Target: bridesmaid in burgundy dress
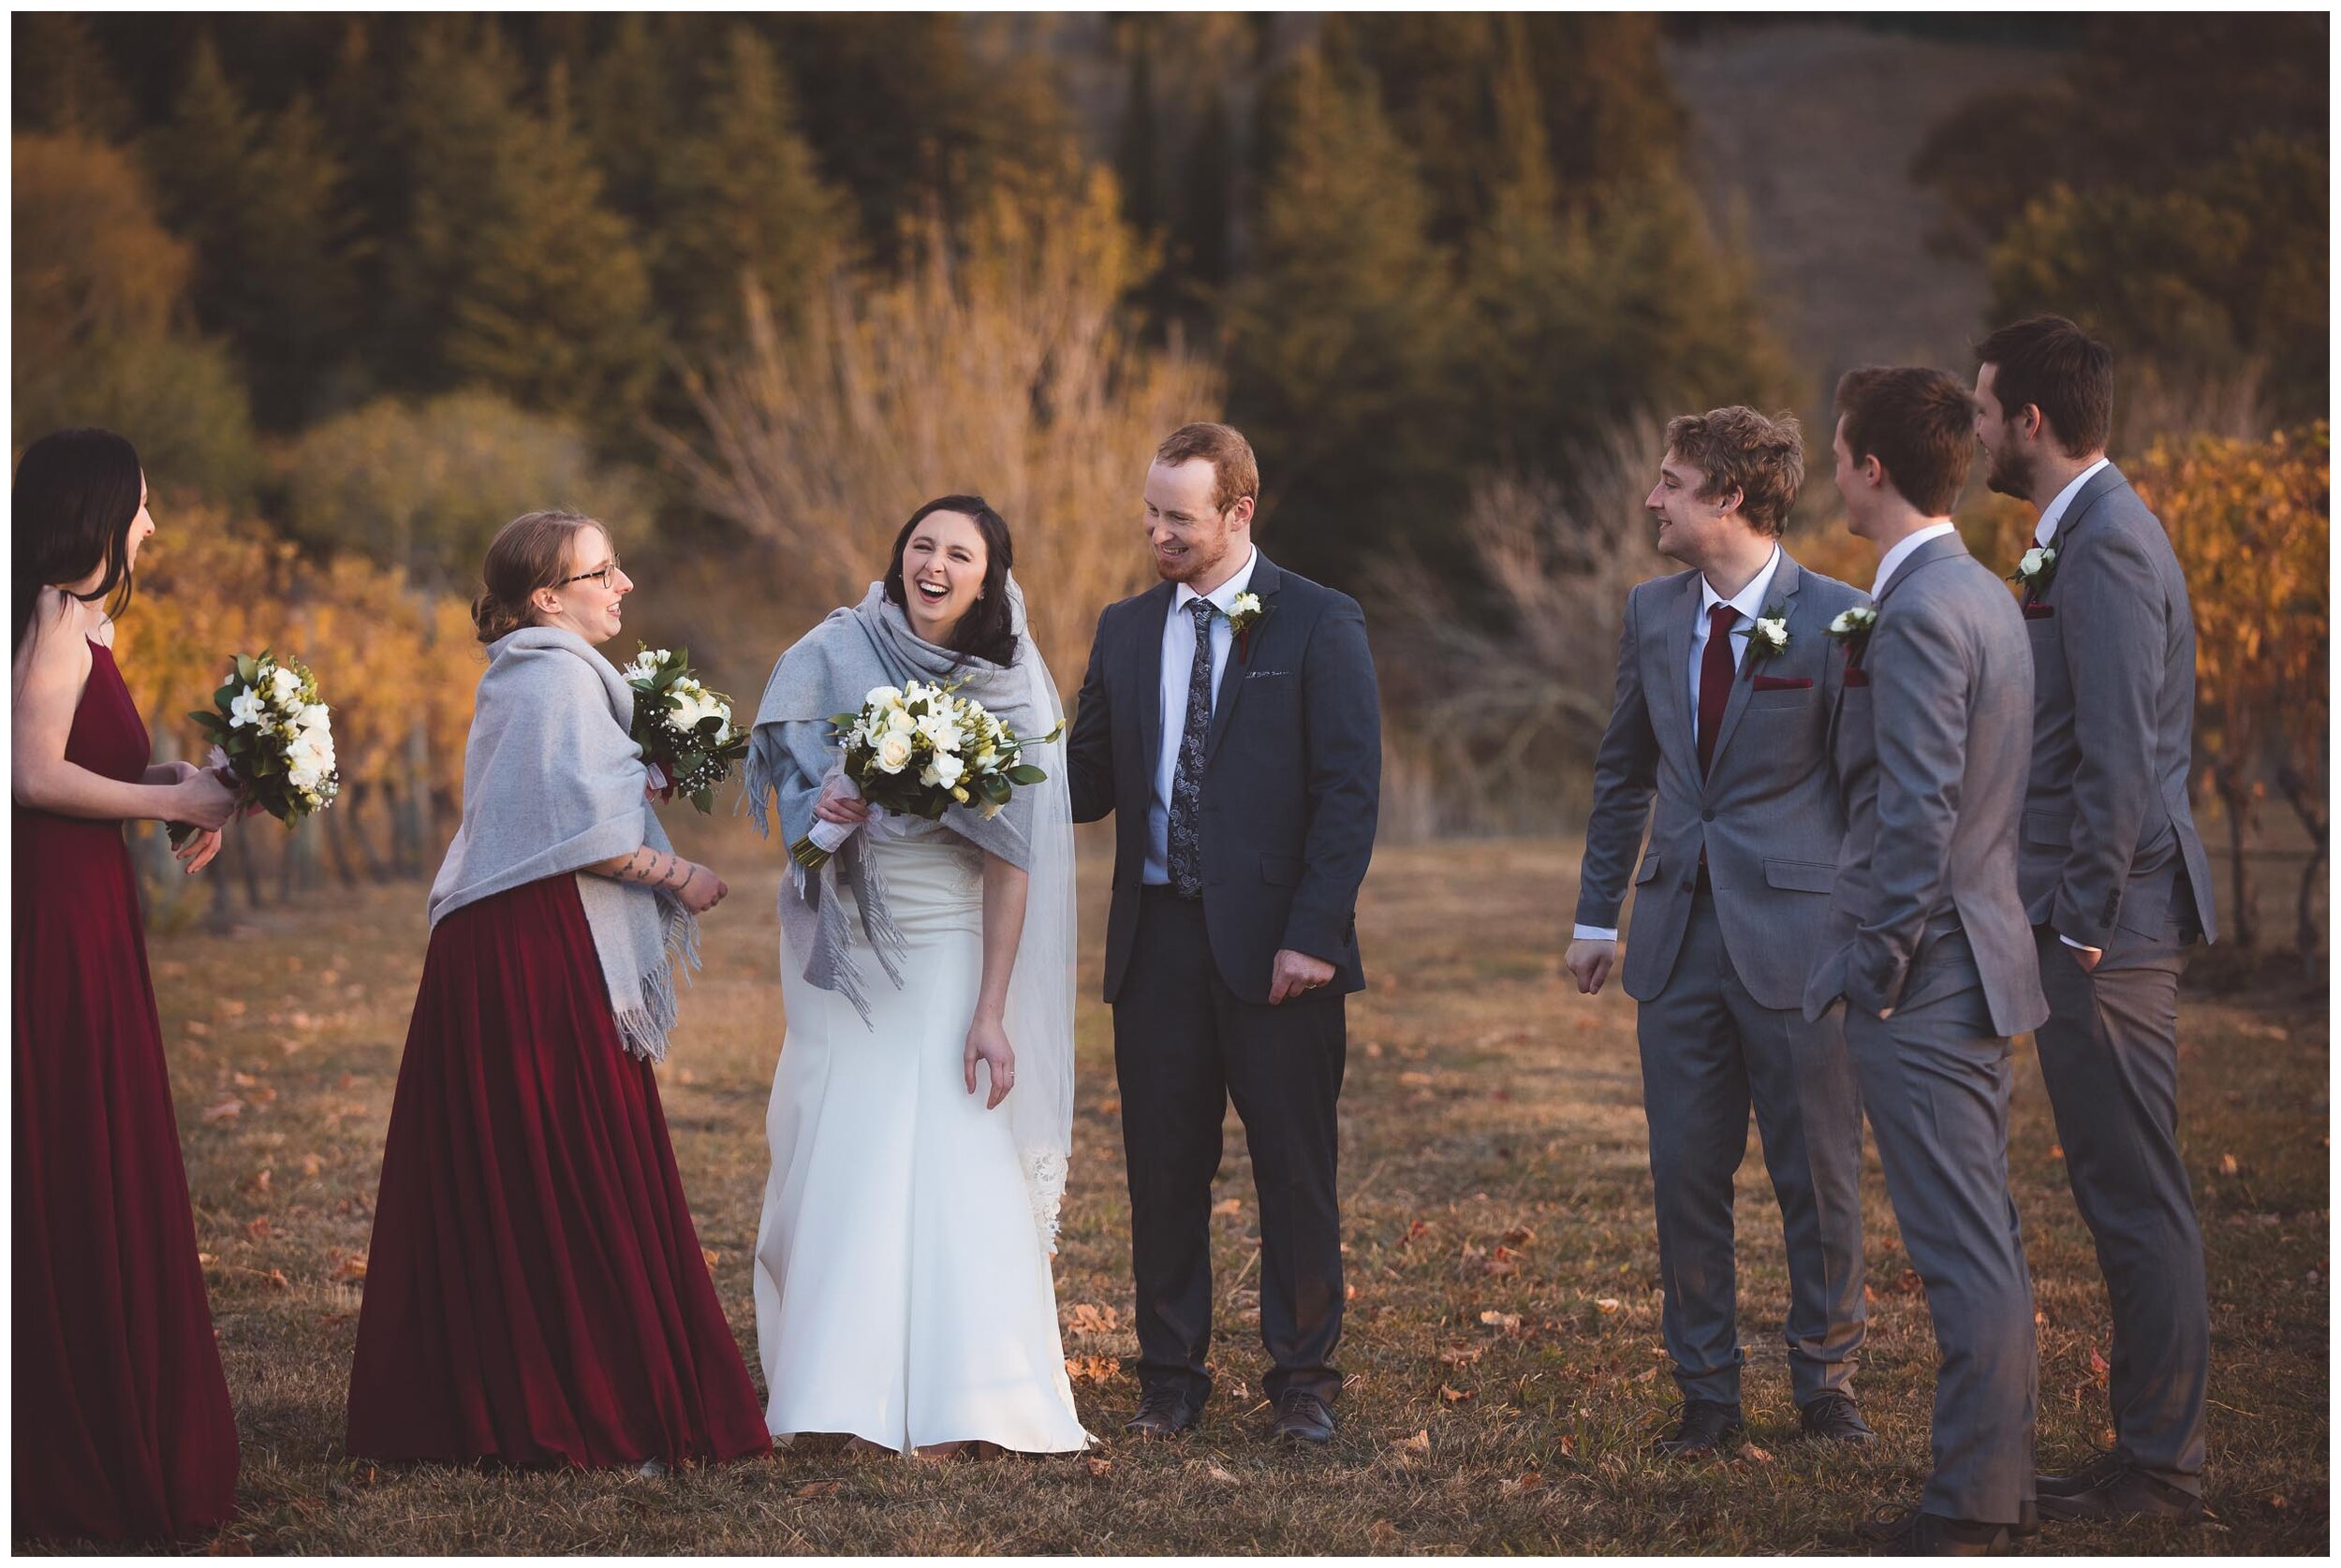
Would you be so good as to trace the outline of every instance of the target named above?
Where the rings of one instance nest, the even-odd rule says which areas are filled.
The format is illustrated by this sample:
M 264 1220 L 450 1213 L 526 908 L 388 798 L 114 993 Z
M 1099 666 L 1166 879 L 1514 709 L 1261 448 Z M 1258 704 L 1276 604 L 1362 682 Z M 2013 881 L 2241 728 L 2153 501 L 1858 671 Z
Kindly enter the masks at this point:
M 475 616 L 489 654 L 466 748 L 463 822 L 431 892 L 433 929 L 391 1111 L 349 1398 L 347 1452 L 379 1459 L 663 1469 L 686 1459 L 724 1459 L 770 1449 L 758 1401 L 713 1287 L 673 1161 L 653 1070 L 674 1016 L 670 949 L 691 954 L 695 919 L 726 891 L 715 873 L 672 854 L 647 801 L 647 769 L 627 733 L 632 692 L 595 647 L 617 634 L 629 581 L 598 522 L 557 511 L 515 519 L 491 546 Z
M 213 857 L 234 799 L 219 779 L 186 763 L 152 765 L 148 733 L 111 658 L 112 620 L 127 602 L 139 547 L 153 531 L 140 462 L 129 442 L 107 431 L 52 433 L 25 450 L 12 484 L 14 974 L 13 1496 L 18 1537 L 154 1541 L 197 1535 L 234 1516 L 239 1442 L 207 1306 L 124 819 L 188 821 L 204 829 L 179 853 L 190 872 Z

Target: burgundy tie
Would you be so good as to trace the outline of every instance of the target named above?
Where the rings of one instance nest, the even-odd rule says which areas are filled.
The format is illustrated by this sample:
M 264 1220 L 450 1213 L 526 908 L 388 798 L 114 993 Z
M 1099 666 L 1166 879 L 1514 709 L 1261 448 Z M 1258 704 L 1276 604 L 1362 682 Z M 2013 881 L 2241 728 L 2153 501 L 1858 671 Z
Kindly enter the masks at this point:
M 1708 772 L 1736 670 L 1729 636 L 1740 613 L 1730 604 L 1719 604 L 1709 612 L 1710 627 L 1701 664 L 1701 690 L 1698 708 L 1697 751 L 1703 776 Z

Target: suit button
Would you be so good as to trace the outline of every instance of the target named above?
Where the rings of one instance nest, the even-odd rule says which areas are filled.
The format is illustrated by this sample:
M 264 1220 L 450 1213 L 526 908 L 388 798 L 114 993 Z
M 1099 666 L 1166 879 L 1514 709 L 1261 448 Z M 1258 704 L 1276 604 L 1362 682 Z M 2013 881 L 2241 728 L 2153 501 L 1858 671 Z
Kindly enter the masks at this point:
M 1702 813 L 1702 821 L 1712 823 L 1715 818 L 1715 813 L 1714 811 L 1710 810 Z

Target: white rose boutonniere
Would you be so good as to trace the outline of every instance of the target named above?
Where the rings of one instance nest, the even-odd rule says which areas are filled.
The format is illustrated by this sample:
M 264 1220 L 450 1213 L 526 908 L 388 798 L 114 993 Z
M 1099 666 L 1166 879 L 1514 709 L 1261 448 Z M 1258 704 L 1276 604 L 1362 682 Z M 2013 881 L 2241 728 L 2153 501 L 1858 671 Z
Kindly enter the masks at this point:
M 1227 613 L 1236 642 L 1237 658 L 1248 658 L 1248 640 L 1251 633 L 1268 611 L 1257 593 L 1247 591 L 1237 595 Z
M 1750 627 L 1747 649 L 1749 658 L 1771 659 L 1786 652 L 1789 645 L 1786 606 L 1774 604 L 1755 619 Z
M 2010 579 L 2019 585 L 2027 600 L 2035 599 L 2048 588 L 2055 574 L 2058 553 L 2053 547 L 2036 547 L 2025 551 Z
M 1865 635 L 1872 630 L 1877 619 L 1876 608 L 1867 607 L 1855 607 L 1843 611 L 1833 619 L 1827 629 L 1827 635 L 1842 642 Z

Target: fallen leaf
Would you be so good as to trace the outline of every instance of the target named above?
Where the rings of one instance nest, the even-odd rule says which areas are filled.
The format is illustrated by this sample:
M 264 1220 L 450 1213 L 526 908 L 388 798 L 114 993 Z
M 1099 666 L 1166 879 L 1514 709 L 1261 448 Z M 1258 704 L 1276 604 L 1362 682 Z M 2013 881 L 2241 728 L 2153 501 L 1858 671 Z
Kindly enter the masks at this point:
M 1347 1283 L 1345 1287 L 1345 1300 L 1353 1301 L 1357 1299 L 1359 1295 L 1358 1287 L 1353 1283 Z M 2314 1284 L 2314 1276 L 2312 1275 L 2310 1283 Z
M 2061 1144 L 2053 1144 L 2050 1150 L 2050 1156 L 2054 1159 L 2062 1160 L 2066 1157 L 2064 1149 Z
M 1121 1103 L 1118 1097 L 1110 1097 L 1100 1103 L 1099 1109 L 1102 1114 L 1108 1116 L 1117 1115 L 1121 1108 Z
M 272 1289 L 290 1290 L 290 1282 L 281 1269 L 271 1269 L 263 1277 L 263 1282 Z
M 209 1037 L 211 1032 L 210 1025 L 200 1020 L 188 1020 L 184 1026 L 187 1033 L 198 1038 Z
M 2219 1162 L 2219 1173 L 2225 1177 L 2235 1177 L 2239 1172 L 2239 1164 L 2233 1153 L 2222 1153 Z
M 246 1240 L 256 1242 L 267 1239 L 271 1234 L 272 1226 L 270 1217 L 262 1215 L 247 1223 L 243 1228 L 243 1233 Z
M 1215 1464 L 1207 1467 L 1206 1473 L 1211 1480 L 1226 1485 L 1240 1485 L 1238 1477 L 1220 1466 Z
M 1090 1456 L 1085 1458 L 1085 1467 L 1089 1475 L 1095 1478 L 1102 1478 L 1111 1473 L 1112 1466 L 1112 1460 L 1101 1457 Z
M 1516 1479 L 1506 1480 L 1499 1483 L 1499 1492 L 1505 1495 L 1521 1495 L 1541 1489 L 1544 1483 L 1539 1472 L 1530 1470 Z
M 1118 1310 L 1112 1307 L 1101 1309 L 1094 1304 L 1084 1302 L 1074 1305 L 1068 1313 L 1068 1327 L 1074 1334 L 1086 1335 L 1109 1333 L 1120 1326 Z
M 1470 1345 L 1449 1347 L 1439 1352 L 1438 1358 L 1448 1365 L 1459 1368 L 1476 1363 L 1484 1354 L 1484 1346 Z
M 245 1190 L 258 1194 L 263 1194 L 270 1191 L 272 1183 L 272 1168 L 263 1167 L 248 1177 L 243 1184 Z
M 2090 1351 L 2089 1363 L 2093 1377 L 2101 1385 L 2107 1383 L 2110 1373 L 2110 1366 L 2105 1357 L 2093 1346 Z
M 1614 1297 L 1597 1298 L 1596 1304 L 1597 1311 L 1603 1314 L 1612 1314 L 1622 1311 L 1622 1300 Z
M 1412 1452 L 1428 1453 L 1432 1443 L 1426 1428 L 1394 1445 L 1400 1449 Z
M 344 1259 L 334 1271 L 333 1278 L 340 1281 L 355 1282 L 363 1280 L 367 1277 L 368 1264 L 367 1253 L 361 1252 Z
M 213 1266 L 218 1261 L 214 1253 L 198 1253 L 199 1265 L 206 1267 Z
M 1744 1445 L 1741 1452 L 1745 1458 L 1759 1463 L 1771 1463 L 1774 1457 L 1768 1450 L 1751 1443 Z
M 716 1268 L 722 1256 L 719 1251 L 702 1247 L 702 1254 L 705 1265 L 711 1272 Z
M 1367 1534 L 1373 1542 L 1385 1546 L 1396 1540 L 1399 1534 L 1398 1528 L 1389 1519 L 1377 1519 L 1369 1528 Z
M 1481 1312 L 1480 1320 L 1482 1325 L 1504 1330 L 1516 1329 L 1522 1321 L 1519 1314 L 1503 1312 L 1493 1310 L 1486 1310 Z
M 1427 1087 L 1436 1083 L 1435 1076 L 1426 1072 L 1409 1070 L 1401 1072 L 1399 1078 L 1400 1084 L 1411 1087 Z
M 1461 1403 L 1470 1401 L 1476 1398 L 1476 1390 L 1459 1390 L 1443 1384 L 1439 1391 L 1441 1399 L 1451 1403 Z
M 318 1154 L 313 1152 L 303 1156 L 301 1165 L 302 1173 L 304 1177 L 313 1179 L 320 1175 L 324 1167 L 324 1162 Z
M 1105 1356 L 1076 1356 L 1067 1357 L 1065 1362 L 1068 1379 L 1075 1384 L 1088 1383 L 1097 1385 L 1110 1384 L 1120 1372 L 1120 1363 L 1115 1357 Z
M 845 1484 L 842 1479 L 831 1479 L 805 1483 L 798 1487 L 792 1494 L 794 1500 L 802 1501 L 832 1494 L 841 1489 Z
M 1503 1238 L 1508 1247 L 1524 1248 L 1537 1239 L 1537 1234 L 1533 1228 L 1524 1225 L 1508 1231 Z
M 1211 1214 L 1215 1217 L 1240 1215 L 1243 1207 L 1241 1199 L 1236 1197 L 1229 1197 L 1215 1204 L 1211 1209 Z
M 233 1096 L 229 1096 L 213 1105 L 202 1113 L 202 1121 L 211 1123 L 222 1123 L 239 1117 L 244 1107 L 243 1101 Z
M 1377 1043 L 1368 1043 L 1365 1047 L 1365 1053 L 1369 1058 L 1377 1059 L 1383 1054 L 1381 1046 Z

